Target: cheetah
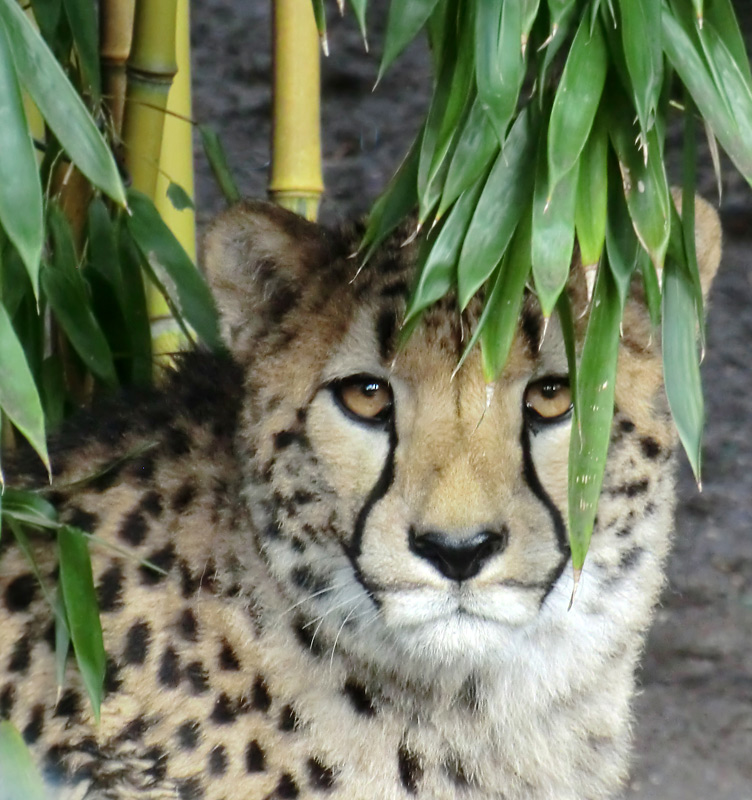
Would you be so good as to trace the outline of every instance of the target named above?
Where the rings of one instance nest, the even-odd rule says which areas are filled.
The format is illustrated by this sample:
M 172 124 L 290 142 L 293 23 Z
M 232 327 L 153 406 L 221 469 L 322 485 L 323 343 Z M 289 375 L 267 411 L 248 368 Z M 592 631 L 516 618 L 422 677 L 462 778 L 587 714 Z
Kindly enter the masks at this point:
M 328 231 L 269 204 L 248 201 L 224 213 L 208 233 L 205 256 L 227 353 L 189 353 L 163 386 L 106 402 L 62 432 L 53 448 L 53 498 L 64 520 L 96 535 L 91 551 L 107 654 L 102 720 L 95 722 L 78 671 L 70 663 L 60 692 L 56 691 L 53 614 L 10 535 L 0 539 L 0 715 L 21 731 L 55 797 L 94 800 L 249 800 L 329 797 L 344 800 L 594 800 L 615 796 L 627 775 L 634 671 L 659 592 L 672 529 L 676 440 L 662 386 L 659 342 L 635 285 L 625 313 L 610 450 L 595 532 L 575 603 L 566 529 L 567 461 L 571 408 L 563 335 L 554 317 L 546 329 L 535 297 L 527 293 L 508 363 L 489 395 L 477 352 L 455 371 L 481 301 L 460 316 L 449 299 L 429 309 L 404 347 L 398 348 L 399 330 L 418 255 L 397 234 L 358 272 L 356 229 Z M 702 285 L 707 292 L 720 258 L 720 232 L 715 211 L 698 200 L 697 233 Z M 573 265 L 569 290 L 581 338 L 587 315 L 587 292 L 581 266 Z M 42 574 L 52 586 L 58 577 L 54 554 L 41 538 L 33 543 Z M 31 465 L 17 468 L 16 483 L 45 485 L 45 473 Z

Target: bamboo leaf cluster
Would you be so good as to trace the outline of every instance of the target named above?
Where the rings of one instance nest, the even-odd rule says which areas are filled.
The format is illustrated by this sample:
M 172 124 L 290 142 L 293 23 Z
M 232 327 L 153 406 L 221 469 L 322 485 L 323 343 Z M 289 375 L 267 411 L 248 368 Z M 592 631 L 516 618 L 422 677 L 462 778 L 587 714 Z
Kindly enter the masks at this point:
M 609 442 L 620 323 L 633 276 L 641 276 L 652 321 L 662 329 L 666 391 L 684 448 L 699 481 L 703 412 L 697 333 L 703 330 L 702 300 L 695 257 L 693 212 L 675 213 L 664 161 L 666 127 L 670 114 L 685 115 L 684 210 L 694 195 L 695 115 L 702 115 L 713 152 L 718 141 L 747 180 L 752 182 L 752 82 L 748 57 L 730 0 L 394 0 L 389 7 L 380 78 L 421 29 L 428 34 L 435 70 L 434 92 L 426 121 L 400 169 L 372 210 L 363 243 L 364 259 L 416 207 L 419 227 L 427 244 L 404 322 L 408 331 L 427 306 L 454 290 L 460 312 L 478 291 L 484 295 L 484 311 L 467 348 L 480 344 L 485 378 L 491 384 L 503 369 L 524 285 L 532 286 L 545 317 L 558 313 L 566 329 L 566 284 L 577 247 L 588 281 L 592 309 L 581 351 L 570 355 L 570 381 L 575 389 L 570 458 L 569 531 L 575 569 L 582 567 L 592 531 Z

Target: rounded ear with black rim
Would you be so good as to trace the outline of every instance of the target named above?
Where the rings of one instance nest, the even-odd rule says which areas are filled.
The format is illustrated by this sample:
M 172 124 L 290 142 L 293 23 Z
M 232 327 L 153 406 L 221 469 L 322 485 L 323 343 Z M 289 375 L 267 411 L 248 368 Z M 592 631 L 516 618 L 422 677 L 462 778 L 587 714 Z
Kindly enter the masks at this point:
M 206 236 L 204 246 L 204 267 L 219 309 L 222 337 L 229 350 L 238 356 L 250 347 L 254 338 L 266 330 L 279 326 L 286 314 L 294 309 L 302 296 L 301 282 L 311 279 L 312 272 L 327 259 L 328 249 L 324 229 L 276 205 L 260 201 L 245 201 L 230 208 L 214 221 Z

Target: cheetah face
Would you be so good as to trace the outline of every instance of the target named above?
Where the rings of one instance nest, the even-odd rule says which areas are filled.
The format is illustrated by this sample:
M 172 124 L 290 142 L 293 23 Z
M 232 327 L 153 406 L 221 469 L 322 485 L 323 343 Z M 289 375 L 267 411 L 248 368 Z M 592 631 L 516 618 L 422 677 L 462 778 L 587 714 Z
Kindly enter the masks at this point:
M 247 470 L 247 497 L 256 557 L 261 557 L 309 645 L 358 653 L 371 661 L 382 651 L 413 665 L 495 662 L 513 637 L 527 636 L 552 616 L 565 617 L 569 593 L 561 584 L 569 579 L 566 528 L 570 401 L 563 338 L 555 316 L 545 327 L 534 296 L 525 300 L 519 329 L 503 374 L 492 386 L 485 385 L 477 351 L 456 369 L 480 307 L 471 306 L 461 319 L 449 300 L 429 309 L 403 350 L 397 348 L 399 322 L 413 277 L 415 253 L 398 239 L 384 246 L 364 270 L 350 257 L 358 236 L 336 238 L 281 210 L 251 203 L 224 216 L 209 235 L 206 260 L 222 317 L 225 340 L 248 376 L 239 451 Z M 674 437 L 661 400 L 660 361 L 644 311 L 627 308 L 631 337 L 625 337 L 616 392 L 619 409 L 660 452 L 670 452 Z M 584 281 L 575 275 L 570 292 L 581 336 L 586 322 Z M 615 489 L 613 501 L 602 501 L 599 510 L 614 528 L 626 513 Z M 605 486 L 616 484 L 619 454 L 609 460 Z M 614 579 L 607 566 L 598 580 Z M 591 554 L 601 546 L 597 529 Z

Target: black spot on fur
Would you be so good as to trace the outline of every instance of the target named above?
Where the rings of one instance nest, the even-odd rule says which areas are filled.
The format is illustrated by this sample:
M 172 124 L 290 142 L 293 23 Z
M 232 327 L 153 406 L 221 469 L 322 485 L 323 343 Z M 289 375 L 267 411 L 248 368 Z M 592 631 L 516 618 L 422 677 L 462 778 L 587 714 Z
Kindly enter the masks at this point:
M 381 312 L 376 323 L 376 336 L 380 355 L 383 360 L 387 360 L 391 357 L 393 339 L 397 323 L 397 317 L 393 309 L 388 309 Z
M 641 558 L 644 552 L 643 548 L 637 546 L 626 551 L 620 556 L 619 568 L 623 570 L 628 569 L 637 564 Z
M 321 657 L 324 653 L 324 649 L 319 638 L 314 639 L 311 627 L 306 625 L 306 623 L 299 619 L 293 624 L 293 630 L 300 644 L 312 655 L 316 657 Z
M 45 710 L 43 705 L 38 704 L 33 707 L 28 723 L 22 731 L 22 735 L 26 743 L 30 745 L 36 742 L 39 738 L 43 730 Z
M 232 647 L 226 640 L 222 640 L 222 644 L 218 661 L 220 669 L 226 671 L 238 671 L 240 668 L 240 663 Z
M 98 493 L 104 492 L 115 484 L 119 478 L 122 471 L 125 465 L 125 461 L 111 465 L 91 480 L 87 482 L 87 487 Z
M 308 444 L 307 438 L 300 432 L 295 430 L 285 430 L 274 434 L 273 439 L 274 448 L 277 450 L 283 450 L 295 443 L 301 445 L 307 446 Z
M 256 740 L 252 740 L 248 745 L 246 749 L 245 758 L 246 769 L 248 773 L 255 773 L 262 772 L 266 769 L 265 756 L 264 751 Z
M 135 623 L 131 626 L 127 634 L 123 651 L 123 661 L 127 664 L 137 664 L 141 665 L 145 663 L 148 653 L 151 637 L 150 628 L 147 622 L 142 620 Z
M 235 720 L 237 712 L 230 698 L 223 692 L 217 698 L 213 709 L 210 718 L 215 724 L 222 725 L 232 724 Z
M 138 507 L 154 518 L 158 518 L 161 514 L 163 510 L 163 504 L 160 494 L 154 490 L 150 490 L 142 499 Z
M 200 778 L 193 777 L 179 781 L 177 787 L 179 800 L 200 800 L 206 795 Z
M 148 525 L 142 513 L 139 509 L 135 509 L 126 516 L 121 525 L 118 532 L 119 537 L 132 546 L 136 547 L 143 543 L 146 537 L 148 530 Z
M 11 684 L 6 684 L 0 693 L 0 719 L 9 719 L 14 704 L 15 696 L 15 687 Z
M 645 457 L 649 459 L 656 459 L 661 453 L 661 448 L 657 441 L 651 437 L 643 437 L 640 441 L 642 451 Z
M 55 708 L 54 717 L 66 717 L 70 718 L 74 717 L 79 713 L 81 705 L 81 699 L 78 693 L 73 689 L 67 689 L 61 697 Z
M 193 573 L 186 562 L 181 559 L 179 565 L 181 580 L 181 593 L 184 598 L 188 598 L 194 595 L 198 590 L 200 586 L 200 576 Z
M 541 319 L 538 313 L 533 309 L 527 307 L 522 310 L 520 327 L 526 342 L 527 347 L 530 354 L 537 356 L 540 347 L 541 333 Z
M 169 543 L 164 547 L 146 556 L 146 559 L 152 564 L 164 571 L 164 572 L 159 571 L 146 564 L 140 564 L 139 569 L 142 584 L 149 585 L 155 585 L 165 578 L 165 573 L 171 569 L 175 560 L 175 548 L 173 543 Z
M 294 710 L 290 704 L 283 707 L 280 713 L 278 726 L 280 730 L 288 732 L 296 729 L 299 724 L 299 720 Z
M 463 765 L 456 757 L 450 757 L 445 764 L 444 767 L 447 774 L 454 783 L 459 787 L 467 787 L 470 783 L 470 781 Z
M 171 428 L 168 432 L 166 437 L 167 447 L 171 455 L 175 457 L 186 456 L 190 451 L 190 439 L 186 431 L 181 428 Z
M 633 432 L 635 429 L 635 424 L 630 420 L 626 419 L 619 422 L 619 430 L 624 433 L 628 434 Z
M 180 616 L 177 627 L 182 637 L 188 641 L 196 642 L 198 637 L 198 625 L 194 614 L 192 610 L 188 608 L 185 608 Z
M 280 798 L 288 799 L 297 798 L 299 794 L 299 789 L 293 777 L 288 773 L 283 773 L 277 785 L 274 796 Z
M 155 782 L 159 782 L 163 781 L 167 773 L 167 755 L 164 749 L 158 746 L 155 746 L 148 749 L 144 754 L 144 758 L 152 761 L 152 766 L 145 770 L 145 774 L 151 777 Z
M 632 498 L 646 492 L 649 487 L 649 480 L 646 478 L 633 482 L 619 489 L 619 493 L 624 493 L 627 497 Z
M 106 663 L 103 688 L 106 696 L 107 695 L 117 692 L 121 688 L 122 682 L 120 675 L 120 665 L 112 658 L 108 656 Z
M 76 527 L 90 533 L 94 532 L 98 524 L 98 517 L 95 513 L 88 512 L 80 508 L 74 507 L 67 516 L 67 523 L 74 527 Z
M 353 678 L 348 678 L 343 688 L 343 692 L 347 697 L 353 709 L 359 714 L 366 716 L 371 716 L 375 715 L 376 711 L 372 698 L 363 685 L 359 683 Z
M 226 773 L 228 763 L 228 759 L 225 747 L 222 745 L 216 745 L 210 752 L 208 758 L 208 771 L 211 776 L 220 776 Z
M 31 643 L 28 634 L 24 634 L 15 642 L 8 664 L 8 669 L 11 672 L 24 673 L 28 670 L 30 664 L 31 648 Z
M 148 452 L 134 459 L 129 468 L 129 473 L 142 482 L 146 482 L 152 479 L 155 469 L 155 454 Z
M 4 600 L 6 608 L 12 612 L 19 612 L 27 610 L 33 601 L 35 597 L 38 587 L 38 582 L 33 574 L 29 573 L 17 577 L 10 582 L 7 587 L 5 593 Z
M 194 750 L 198 745 L 201 733 L 200 724 L 197 720 L 189 720 L 180 725 L 176 731 L 176 738 L 181 749 L 186 750 Z
M 61 783 L 65 780 L 67 772 L 65 761 L 66 756 L 69 754 L 69 749 L 63 745 L 54 745 L 47 750 L 44 759 L 44 764 L 43 769 L 45 777 L 50 783 Z
M 55 652 L 56 648 L 56 624 L 55 619 L 52 619 L 47 626 L 42 636 L 42 640 L 47 644 L 51 652 Z
M 122 566 L 116 562 L 109 567 L 106 571 L 101 574 L 97 588 L 97 595 L 100 612 L 111 612 L 123 607 L 122 590 L 124 576 Z
M 262 676 L 258 675 L 255 680 L 253 685 L 251 703 L 253 708 L 262 712 L 267 712 L 271 704 L 271 696 L 267 686 Z
M 195 661 L 189 663 L 185 669 L 185 676 L 189 684 L 194 695 L 199 695 L 208 691 L 208 677 L 206 671 L 201 662 Z
M 335 781 L 335 774 L 333 769 L 325 765 L 319 759 L 311 758 L 307 763 L 310 784 L 315 789 L 322 791 L 329 791 L 334 787 Z
M 404 744 L 401 744 L 398 751 L 398 766 L 400 782 L 409 794 L 417 794 L 418 784 L 422 776 L 423 772 L 420 762 L 417 756 L 408 750 Z
M 186 481 L 178 490 L 173 497 L 171 502 L 171 506 L 174 511 L 179 514 L 187 510 L 197 496 L 197 489 L 195 485 L 192 481 Z
M 160 684 L 167 688 L 173 688 L 177 687 L 180 681 L 180 667 L 179 658 L 176 652 L 171 646 L 167 646 L 162 655 L 157 675 Z
M 291 578 L 293 583 L 300 588 L 313 593 L 318 593 L 328 589 L 328 582 L 324 579 L 314 574 L 310 567 L 303 565 L 293 569 L 291 573 Z
M 147 720 L 141 715 L 128 722 L 117 737 L 116 741 L 120 742 L 135 741 L 142 739 L 149 727 Z
M 279 324 L 288 313 L 295 308 L 300 297 L 300 291 L 289 285 L 280 285 L 275 290 L 265 305 L 266 310 L 269 315 L 270 321 L 275 325 Z

